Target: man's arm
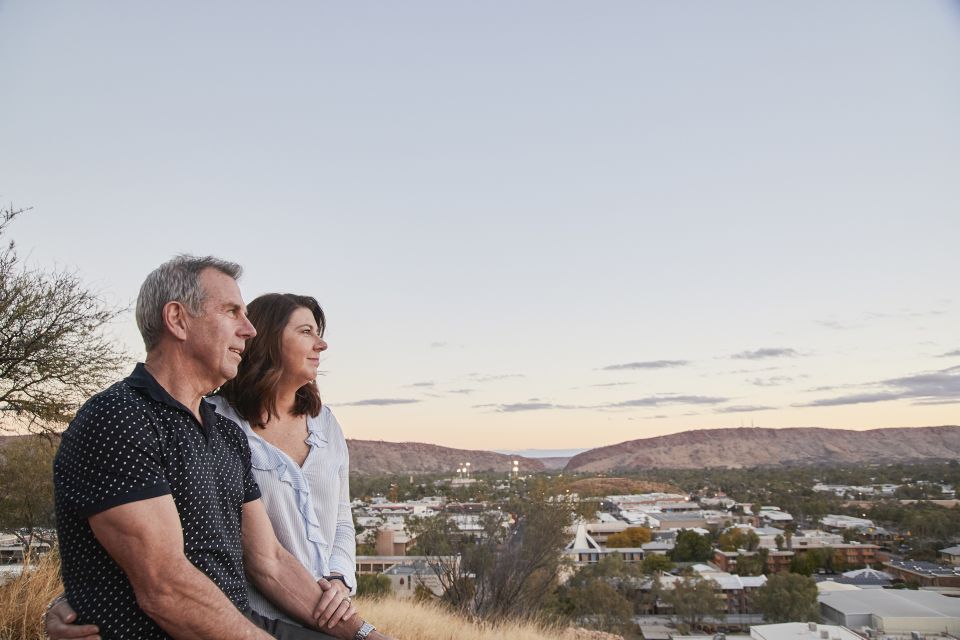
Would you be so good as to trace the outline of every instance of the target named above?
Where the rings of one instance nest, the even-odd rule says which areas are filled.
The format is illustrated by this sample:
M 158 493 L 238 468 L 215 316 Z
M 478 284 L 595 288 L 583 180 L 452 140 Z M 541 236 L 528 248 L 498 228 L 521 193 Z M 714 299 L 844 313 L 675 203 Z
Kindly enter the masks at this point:
M 363 622 L 348 599 L 344 600 L 331 616 L 328 610 L 331 601 L 336 597 L 340 597 L 337 590 L 324 581 L 323 586 L 315 582 L 310 572 L 279 543 L 273 530 L 272 525 L 260 500 L 255 500 L 244 503 L 242 519 L 242 537 L 245 569 L 252 584 L 282 610 L 309 626 L 339 638 L 352 639 Z
M 89 522 L 97 539 L 122 569 L 132 584 L 138 604 L 162 629 L 175 638 L 217 639 L 226 637 L 247 639 L 268 640 L 270 636 L 252 624 L 208 577 L 196 568 L 184 555 L 182 529 L 174 501 L 169 494 L 154 498 L 132 502 L 108 509 L 90 517 Z

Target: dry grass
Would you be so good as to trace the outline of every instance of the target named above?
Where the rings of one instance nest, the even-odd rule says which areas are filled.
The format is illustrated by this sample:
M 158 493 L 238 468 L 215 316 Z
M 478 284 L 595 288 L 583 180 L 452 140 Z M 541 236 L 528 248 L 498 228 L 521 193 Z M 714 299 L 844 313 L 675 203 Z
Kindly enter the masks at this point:
M 677 493 L 684 493 L 681 489 L 671 484 L 630 478 L 610 477 L 592 477 L 573 480 L 565 486 L 572 492 L 576 492 L 583 497 L 597 497 L 618 494 L 628 494 L 654 492 Z
M 474 622 L 451 613 L 435 604 L 389 598 L 375 601 L 357 600 L 358 607 L 364 616 L 386 633 L 402 640 L 496 640 L 504 638 L 515 640 L 607 640 L 620 639 L 620 636 L 582 629 L 560 629 L 528 622 L 511 622 L 496 624 Z
M 36 566 L 0 587 L 0 640 L 39 640 L 43 638 L 41 619 L 47 605 L 62 589 L 59 572 L 59 556 L 54 552 L 41 558 Z
M 497 624 L 473 622 L 453 614 L 434 604 L 387 598 L 380 600 L 357 600 L 360 611 L 385 632 L 401 640 L 498 640 L 506 637 L 515 640 L 610 640 L 621 638 L 614 635 L 580 629 L 558 629 L 543 625 L 520 622 Z M 0 587 L 0 640 L 41 640 L 43 636 L 40 620 L 48 602 L 62 590 L 59 572 L 59 558 L 55 552 L 41 559 L 34 568 Z

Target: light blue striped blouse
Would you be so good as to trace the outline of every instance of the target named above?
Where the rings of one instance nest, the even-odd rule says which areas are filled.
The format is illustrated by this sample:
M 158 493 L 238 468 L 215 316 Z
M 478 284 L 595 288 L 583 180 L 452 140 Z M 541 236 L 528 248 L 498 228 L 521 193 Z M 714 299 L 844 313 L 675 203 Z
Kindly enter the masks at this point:
M 356 587 L 355 570 L 356 542 L 349 497 L 349 455 L 341 427 L 328 407 L 323 406 L 319 415 L 307 419 L 308 435 L 305 442 L 311 447 L 301 468 L 289 456 L 260 437 L 222 397 L 214 396 L 207 399 L 215 405 L 217 412 L 239 424 L 246 433 L 251 449 L 253 473 L 262 493 L 262 500 L 280 543 L 317 578 L 334 572 L 342 574 L 354 592 Z M 250 606 L 267 617 L 290 620 L 253 587 L 249 587 Z

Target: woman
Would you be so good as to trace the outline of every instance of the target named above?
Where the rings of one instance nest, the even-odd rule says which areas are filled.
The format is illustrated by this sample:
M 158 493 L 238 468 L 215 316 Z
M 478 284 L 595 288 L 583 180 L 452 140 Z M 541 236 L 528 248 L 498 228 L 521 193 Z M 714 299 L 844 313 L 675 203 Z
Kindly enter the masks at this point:
M 265 294 L 250 302 L 247 313 L 258 334 L 247 343 L 237 375 L 209 399 L 218 412 L 241 425 L 250 443 L 253 472 L 262 492 L 262 499 L 280 543 L 318 578 L 324 577 L 335 587 L 336 595 L 330 600 L 325 616 L 342 615 L 351 608 L 349 596 L 355 592 L 355 533 L 349 500 L 349 457 L 343 433 L 331 411 L 321 403 L 316 381 L 320 353 L 326 350 L 324 313 L 315 298 L 290 294 Z M 46 631 L 52 639 L 93 637 L 97 632 L 94 625 L 65 625 L 76 618 L 65 602 L 51 609 Z M 251 608 L 268 618 L 291 620 L 252 587 L 248 587 Z
M 320 355 L 328 346 L 322 337 L 325 330 L 325 316 L 315 298 L 290 294 L 266 294 L 250 302 L 247 315 L 259 334 L 248 342 L 236 378 L 229 380 L 211 400 L 218 412 L 239 424 L 246 433 L 251 449 L 253 472 L 262 493 L 262 499 L 280 543 L 318 577 L 327 577 L 347 598 L 355 589 L 355 534 L 349 498 L 349 456 L 342 430 L 328 407 L 322 405 L 316 383 Z M 259 593 L 250 588 L 250 605 L 266 617 L 288 619 Z

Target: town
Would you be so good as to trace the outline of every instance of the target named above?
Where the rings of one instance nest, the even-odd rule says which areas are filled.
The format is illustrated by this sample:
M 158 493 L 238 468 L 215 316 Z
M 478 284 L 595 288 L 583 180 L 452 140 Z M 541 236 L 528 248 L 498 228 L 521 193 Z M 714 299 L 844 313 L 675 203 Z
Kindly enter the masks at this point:
M 690 632 L 733 633 L 772 621 L 783 623 L 817 620 L 851 630 L 864 637 L 909 637 L 960 633 L 960 521 L 954 487 L 956 464 L 878 465 L 871 468 L 655 471 L 643 479 L 539 474 L 525 476 L 516 463 L 502 474 L 470 472 L 466 462 L 446 476 L 360 479 L 352 506 L 357 532 L 357 571 L 362 584 L 402 597 L 450 599 L 452 576 L 470 572 L 460 566 L 469 543 L 490 533 L 492 525 L 510 533 L 526 516 L 512 510 L 518 503 L 532 504 L 530 486 L 539 486 L 544 507 L 565 508 L 571 515 L 559 538 L 559 589 L 540 603 L 545 609 L 573 614 L 579 624 L 618 632 L 633 629 L 647 638 L 665 638 Z M 600 494 L 597 489 L 646 485 L 657 487 L 674 484 L 674 489 Z M 596 602 L 577 601 L 580 595 L 603 584 L 608 597 Z M 440 521 L 448 544 L 431 544 Z M 759 494 L 768 500 L 748 500 Z

